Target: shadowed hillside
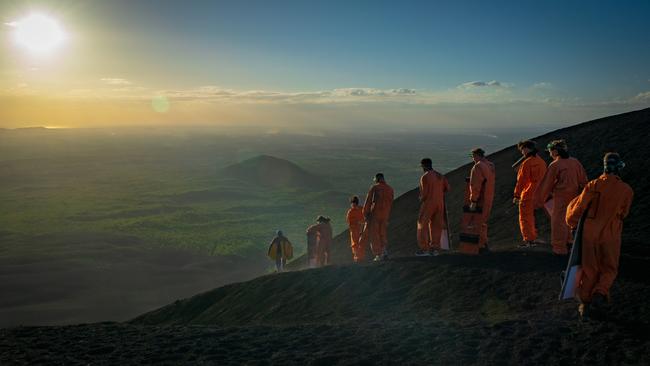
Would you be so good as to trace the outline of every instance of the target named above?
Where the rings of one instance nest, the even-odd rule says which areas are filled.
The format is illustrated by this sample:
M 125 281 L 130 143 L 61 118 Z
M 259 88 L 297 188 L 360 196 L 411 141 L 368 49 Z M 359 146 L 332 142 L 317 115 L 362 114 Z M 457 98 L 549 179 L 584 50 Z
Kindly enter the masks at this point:
M 650 108 L 599 119 L 551 132 L 534 139 L 540 149 L 544 149 L 548 142 L 557 139 L 567 139 L 570 154 L 580 160 L 587 171 L 590 180 L 602 174 L 602 158 L 605 152 L 618 151 L 627 165 L 620 175 L 636 192 L 630 214 L 624 224 L 622 254 L 627 255 L 650 257 L 650 247 L 647 243 L 647 235 L 650 231 L 647 211 L 650 206 L 650 198 L 642 192 L 650 190 L 650 163 L 647 158 L 648 140 L 650 133 Z M 513 191 L 516 179 L 516 172 L 511 166 L 521 155 L 513 146 L 488 155 L 488 159 L 495 163 L 497 175 L 496 188 L 493 210 L 489 222 L 489 243 L 492 248 L 513 248 L 521 239 L 518 226 L 517 209 L 512 203 Z M 395 199 L 388 230 L 389 252 L 394 256 L 411 256 L 417 248 L 416 235 L 416 223 L 419 207 L 418 190 L 414 189 Z M 454 243 L 457 245 L 465 182 L 465 177 L 469 175 L 472 163 L 469 163 L 446 174 L 452 190 L 447 196 L 447 202 Z M 335 237 L 333 245 L 333 263 L 347 263 L 352 261 L 349 245 L 349 235 L 347 231 Z M 550 241 L 550 222 L 538 211 L 538 226 L 541 238 Z M 550 157 L 545 151 L 540 154 L 550 163 Z
M 556 301 L 559 285 L 559 272 L 565 263 L 546 253 L 501 252 L 484 257 L 449 255 L 432 258 L 401 258 L 386 263 L 334 266 L 318 269 L 264 276 L 248 282 L 226 286 L 172 304 L 142 316 L 127 324 L 106 324 L 48 329 L 20 329 L 5 333 L 7 344 L 20 344 L 22 349 L 29 349 L 33 340 L 46 341 L 45 348 L 55 350 L 66 338 L 88 336 L 90 341 L 63 350 L 63 356 L 96 352 L 101 355 L 85 358 L 135 362 L 188 362 L 203 361 L 234 364 L 410 364 L 507 364 L 516 365 L 573 364 L 578 360 L 587 364 L 647 364 L 650 360 L 647 350 L 650 344 L 647 328 L 650 323 L 650 309 L 645 305 L 650 299 L 650 285 L 630 279 L 643 277 L 643 271 L 623 274 L 613 289 L 614 303 L 608 321 L 580 323 L 576 320 L 575 303 Z M 133 359 L 120 355 L 129 353 Z
M 261 155 L 227 167 L 222 170 L 224 176 L 234 178 L 250 184 L 256 184 L 264 186 L 282 188 L 300 188 L 310 190 L 321 189 L 329 186 L 324 179 L 306 171 L 297 165 L 289 161 L 271 156 L 265 155 Z

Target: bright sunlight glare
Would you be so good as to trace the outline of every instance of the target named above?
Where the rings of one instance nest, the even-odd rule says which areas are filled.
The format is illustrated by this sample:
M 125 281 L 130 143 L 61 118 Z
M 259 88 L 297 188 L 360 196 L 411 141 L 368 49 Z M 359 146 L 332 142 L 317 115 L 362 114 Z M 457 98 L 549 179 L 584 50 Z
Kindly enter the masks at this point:
M 24 18 L 15 22 L 14 40 L 19 45 L 25 48 L 31 52 L 40 54 L 50 52 L 62 44 L 66 37 L 65 33 L 57 21 L 51 17 L 41 14 L 32 14 Z

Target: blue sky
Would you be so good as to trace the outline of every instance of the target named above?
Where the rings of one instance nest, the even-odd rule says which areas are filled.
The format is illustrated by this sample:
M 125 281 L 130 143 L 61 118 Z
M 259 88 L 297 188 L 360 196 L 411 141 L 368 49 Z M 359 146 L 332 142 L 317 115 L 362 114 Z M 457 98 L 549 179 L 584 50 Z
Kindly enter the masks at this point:
M 5 44 L 4 51 L 14 54 L 0 64 L 6 81 L 17 83 L 21 68 L 51 69 L 61 76 L 41 85 L 41 90 L 93 89 L 92 80 L 124 80 L 133 90 L 124 97 L 133 97 L 136 84 L 141 93 L 158 94 L 174 90 L 168 98 L 178 100 L 221 89 L 250 98 L 252 91 L 296 94 L 361 88 L 383 103 L 429 104 L 502 103 L 552 103 L 557 110 L 563 103 L 568 111 L 578 108 L 583 112 L 577 118 L 647 106 L 650 102 L 650 60 L 649 1 L 300 1 L 32 1 L 28 2 L 7 0 L 0 7 L 7 23 L 34 9 L 50 13 L 58 18 L 71 35 L 67 59 L 62 54 L 55 67 L 29 57 Z M 382 92 L 396 89 L 414 90 L 407 98 Z M 549 121 L 574 117 L 560 114 L 547 117 Z M 28 84 L 38 91 L 39 81 L 32 79 Z

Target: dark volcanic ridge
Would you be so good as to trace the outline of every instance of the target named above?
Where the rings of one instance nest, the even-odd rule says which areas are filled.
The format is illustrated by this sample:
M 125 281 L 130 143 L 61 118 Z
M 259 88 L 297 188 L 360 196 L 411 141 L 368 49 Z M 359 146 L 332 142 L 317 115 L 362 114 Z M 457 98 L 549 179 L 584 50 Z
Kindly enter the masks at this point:
M 267 155 L 261 155 L 256 157 L 234 164 L 222 169 L 222 174 L 226 177 L 231 177 L 250 184 L 255 184 L 275 188 L 297 188 L 312 191 L 325 188 L 329 186 L 325 178 L 316 175 L 305 170 L 294 163 L 287 160 Z
M 384 263 L 357 265 L 338 265 L 317 269 L 263 276 L 248 282 L 229 285 L 174 303 L 125 323 L 107 323 L 60 327 L 28 327 L 0 330 L 0 363 L 20 364 L 45 363 L 88 364 L 233 364 L 331 365 L 382 364 L 487 365 L 498 364 L 521 365 L 592 364 L 596 365 L 643 364 L 650 362 L 649 308 L 645 305 L 650 298 L 650 287 L 645 283 L 635 281 L 643 272 L 623 276 L 613 288 L 614 301 L 607 320 L 583 322 L 576 321 L 575 303 L 556 301 L 562 262 L 545 253 L 500 252 L 483 257 L 448 255 L 432 258 L 403 258 Z

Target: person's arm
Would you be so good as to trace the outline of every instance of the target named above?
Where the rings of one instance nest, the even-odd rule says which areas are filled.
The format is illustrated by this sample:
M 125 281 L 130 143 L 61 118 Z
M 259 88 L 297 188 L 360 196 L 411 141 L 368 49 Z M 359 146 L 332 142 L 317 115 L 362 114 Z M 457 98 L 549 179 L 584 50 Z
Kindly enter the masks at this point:
M 346 221 L 348 224 L 348 226 L 351 226 L 352 224 L 352 209 L 349 209 L 346 214 Z
M 475 204 L 479 199 L 482 192 L 481 192 L 485 178 L 481 167 L 477 164 L 471 169 L 470 180 L 470 201 Z
M 449 192 L 450 190 L 450 186 L 447 178 L 443 175 L 442 174 L 443 188 L 443 193 Z
M 567 208 L 566 215 L 566 222 L 568 226 L 572 229 L 576 228 L 579 221 L 583 214 L 588 208 L 595 196 L 594 192 L 595 192 L 594 188 L 592 184 L 588 184 L 583 190 L 581 194 L 573 199 L 569 204 Z
M 581 189 L 586 186 L 588 181 L 586 172 L 583 166 L 579 162 L 578 186 L 579 184 L 580 189 Z
M 514 191 L 514 198 L 518 200 L 521 199 L 521 195 L 524 189 L 530 182 L 529 175 L 530 177 L 529 170 L 530 170 L 529 165 L 524 162 L 520 167 L 518 171 L 516 185 Z
M 630 188 L 630 192 L 625 199 L 623 205 L 621 212 L 621 220 L 627 217 L 629 213 L 631 205 L 633 198 L 633 192 Z
M 419 186 L 419 198 L 421 202 L 424 202 L 426 199 L 427 198 L 426 193 L 427 193 L 425 179 L 425 175 L 422 175 L 420 179 Z
M 365 218 L 368 219 L 370 216 L 372 212 L 372 208 L 374 204 L 374 196 L 375 188 L 376 187 L 372 186 L 367 195 L 364 204 L 363 209 L 362 211 Z
M 541 182 L 537 192 L 537 199 L 539 206 L 543 206 L 548 199 L 551 193 L 556 181 L 557 171 L 556 164 L 550 164 Z

